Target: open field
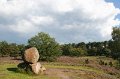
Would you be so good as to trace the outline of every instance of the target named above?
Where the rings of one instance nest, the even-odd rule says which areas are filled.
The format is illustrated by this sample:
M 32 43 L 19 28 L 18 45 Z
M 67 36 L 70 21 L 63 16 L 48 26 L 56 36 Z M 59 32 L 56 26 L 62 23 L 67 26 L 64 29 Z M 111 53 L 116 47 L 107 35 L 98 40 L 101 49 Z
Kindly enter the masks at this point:
M 80 58 L 72 57 L 62 57 L 58 58 L 56 62 L 41 62 L 46 68 L 47 70 L 43 73 L 42 73 L 39 75 L 34 75 L 34 76 L 22 73 L 17 72 L 17 64 L 23 61 L 19 60 L 16 60 L 12 58 L 6 57 L 4 58 L 0 58 L 0 79 L 118 79 L 120 78 L 120 74 L 119 70 L 118 70 L 113 67 L 108 66 L 110 65 L 106 66 L 102 66 L 98 64 L 99 59 L 100 60 L 104 60 L 106 62 L 112 61 L 114 63 L 117 61 L 110 59 L 112 58 L 100 57 L 78 57 Z M 84 61 L 85 59 L 89 59 L 89 64 L 85 64 Z

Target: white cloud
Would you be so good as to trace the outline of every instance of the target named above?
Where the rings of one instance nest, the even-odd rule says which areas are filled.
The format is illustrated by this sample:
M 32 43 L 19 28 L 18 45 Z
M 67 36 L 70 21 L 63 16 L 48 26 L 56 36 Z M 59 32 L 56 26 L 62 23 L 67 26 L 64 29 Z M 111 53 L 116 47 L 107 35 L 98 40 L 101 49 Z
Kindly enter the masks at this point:
M 22 33 L 27 33 L 34 32 L 35 29 L 36 31 L 36 27 L 30 22 L 26 20 L 22 20 L 17 23 L 18 24 L 10 25 L 9 27 L 11 30 Z
M 27 35 L 30 36 L 38 32 L 43 31 L 41 30 L 42 26 L 52 24 L 54 20 L 52 20 L 54 19 L 49 16 L 31 16 L 27 19 L 24 19 L 17 22 L 16 24 L 8 25 L 10 27 L 7 27 L 13 31 L 17 32 L 21 35 L 20 36 L 24 35 L 23 36 Z
M 111 38 L 111 35 L 112 27 L 120 24 L 120 20 L 116 19 L 115 18 L 117 14 L 120 14 L 120 9 L 114 7 L 113 3 L 104 2 L 106 1 L 104 0 L 8 0 L 10 1 L 5 0 L 1 0 L 0 3 L 0 17 L 1 15 L 0 22 L 0 27 L 2 27 L 4 26 L 13 32 L 17 32 L 19 34 L 23 36 L 31 36 L 39 32 L 43 31 L 49 33 L 57 39 L 57 41 L 62 42 L 68 42 L 93 41 L 98 41 L 107 40 Z
M 48 16 L 31 16 L 31 17 L 30 21 L 34 23 L 35 24 L 39 25 L 43 25 L 50 24 L 54 22 L 54 19 L 52 17 Z

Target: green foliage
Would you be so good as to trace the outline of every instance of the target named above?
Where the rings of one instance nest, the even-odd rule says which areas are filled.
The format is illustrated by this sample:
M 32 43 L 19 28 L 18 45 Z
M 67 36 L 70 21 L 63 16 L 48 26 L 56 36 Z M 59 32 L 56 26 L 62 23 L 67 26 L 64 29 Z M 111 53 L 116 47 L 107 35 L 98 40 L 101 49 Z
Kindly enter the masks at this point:
M 112 53 L 112 57 L 116 59 L 120 58 L 120 27 L 115 27 L 113 28 L 112 37 L 113 41 L 111 41 L 110 48 L 111 46 Z
M 70 56 L 70 49 L 72 49 L 72 45 L 70 44 L 65 44 L 61 46 L 62 50 L 62 55 L 69 56 Z
M 102 52 L 103 52 L 105 56 L 110 57 L 111 55 L 111 50 L 107 48 L 104 48 Z
M 104 61 L 100 60 L 99 63 L 100 65 L 104 65 L 105 64 Z
M 116 63 L 116 68 L 120 69 L 120 58 L 118 58 L 118 61 Z
M 9 46 L 7 42 L 6 41 L 2 41 L 1 43 L 0 41 L 0 50 L 1 56 L 8 56 L 9 55 L 9 51 L 7 50 L 9 50 Z
M 19 44 L 21 45 L 17 45 L 17 46 L 19 50 L 19 54 L 22 55 L 24 53 L 25 49 L 26 46 L 23 44 Z
M 97 54 L 97 48 L 95 47 L 92 48 L 88 50 L 88 55 L 92 56 L 96 56 Z
M 81 48 L 71 48 L 70 51 L 70 56 L 82 56 L 86 55 L 86 51 Z
M 23 47 L 19 48 L 21 47 L 18 47 L 22 45 L 18 45 L 15 43 L 10 43 L 10 44 L 5 41 L 1 41 L 3 42 L 0 42 L 0 56 L 8 56 L 15 57 L 20 56 L 21 50 L 25 47 Z
M 9 45 L 9 52 L 11 57 L 15 57 L 19 56 L 19 50 L 18 46 L 14 43 L 10 44 Z
M 63 51 L 62 55 L 71 56 L 83 56 L 87 55 L 87 51 L 80 47 L 76 47 L 75 43 L 74 45 L 72 44 L 66 44 L 62 46 L 62 51 Z
M 112 35 L 112 39 L 115 41 L 120 41 L 120 27 L 114 27 L 113 30 Z
M 54 38 L 50 37 L 51 36 L 45 33 L 41 32 L 42 33 L 38 33 L 38 35 L 36 35 L 30 39 L 28 41 L 29 46 L 33 46 L 37 48 L 40 54 L 40 60 L 49 61 L 54 61 L 55 60 L 57 56 L 61 55 L 61 52 L 59 44 L 56 42 Z
M 112 68 L 113 64 L 110 60 L 109 64 Z

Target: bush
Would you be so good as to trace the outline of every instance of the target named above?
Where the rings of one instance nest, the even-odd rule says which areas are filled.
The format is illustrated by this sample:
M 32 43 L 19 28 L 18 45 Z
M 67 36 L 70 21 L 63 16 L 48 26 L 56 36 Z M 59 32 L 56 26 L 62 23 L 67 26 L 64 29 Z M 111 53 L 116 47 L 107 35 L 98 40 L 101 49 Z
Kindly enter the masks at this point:
M 105 65 L 104 61 L 100 60 L 99 63 L 101 65 Z
M 89 60 L 87 58 L 85 61 L 85 64 L 89 64 Z
M 119 69 L 120 69 L 120 58 L 118 58 L 118 60 L 116 64 L 116 68 Z
M 112 68 L 113 64 L 110 60 L 109 64 Z
M 105 67 L 107 64 L 108 63 L 104 63 Z
M 26 73 L 30 75 L 31 75 L 35 74 L 32 72 L 32 69 L 30 65 L 28 64 L 30 63 L 22 62 L 24 63 L 20 63 L 16 66 L 18 67 L 18 72 L 22 73 Z

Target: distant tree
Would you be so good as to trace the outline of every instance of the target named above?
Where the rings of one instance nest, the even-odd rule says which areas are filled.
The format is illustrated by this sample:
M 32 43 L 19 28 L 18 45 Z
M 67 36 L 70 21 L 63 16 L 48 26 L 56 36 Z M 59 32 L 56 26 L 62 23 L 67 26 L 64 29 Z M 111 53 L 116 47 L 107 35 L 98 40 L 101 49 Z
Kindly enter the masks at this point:
M 54 38 L 50 37 L 51 36 L 43 32 L 40 33 L 37 34 L 39 35 L 35 35 L 35 36 L 28 40 L 28 44 L 31 46 L 33 46 L 37 48 L 40 54 L 40 59 L 46 61 L 54 61 L 55 60 L 57 56 L 61 55 L 61 50 L 59 45 L 55 40 Z
M 20 46 L 15 43 L 7 43 L 6 41 L 2 41 L 1 43 L 0 41 L 0 56 L 8 56 L 15 57 L 20 56 L 21 49 L 24 47 L 19 48 L 19 47 Z
M 92 48 L 88 50 L 88 55 L 91 56 L 96 56 L 97 54 L 97 48 L 95 47 Z
M 120 57 L 120 27 L 115 27 L 113 28 L 112 37 L 113 41 L 109 42 L 112 43 L 110 45 L 112 52 L 112 57 L 116 59 L 119 59 Z
M 120 27 L 113 27 L 112 38 L 114 41 L 120 41 Z
M 87 51 L 83 48 L 74 43 L 70 44 L 64 44 L 62 47 L 62 51 L 63 51 L 62 55 L 69 56 L 83 56 L 87 55 Z
M 102 52 L 103 52 L 103 54 L 107 57 L 111 57 L 111 50 L 107 48 L 104 48 Z
M 111 44 L 110 45 L 112 52 L 112 56 L 113 58 L 118 60 L 118 64 L 117 64 L 120 68 L 120 27 L 114 27 L 113 29 L 112 36 L 112 40 L 114 40 L 110 42 Z
M 65 44 L 61 46 L 62 51 L 62 55 L 69 56 L 70 56 L 71 49 L 73 48 L 71 44 Z
M 9 48 L 8 49 L 9 46 L 7 42 L 6 41 L 2 41 L 1 43 L 0 41 L 0 50 L 1 56 L 9 56 L 10 53 L 8 52 Z
M 9 48 L 8 46 L 9 51 L 7 52 L 9 52 L 11 57 L 15 57 L 19 56 L 19 49 L 16 43 L 13 43 L 9 44 Z
M 73 48 L 69 49 L 70 51 L 70 56 L 79 56 L 77 57 L 81 56 L 85 56 L 87 52 L 81 48 Z
M 27 47 L 23 44 L 19 44 L 18 46 L 17 44 L 19 51 L 19 55 L 22 56 L 25 50 L 25 47 Z

